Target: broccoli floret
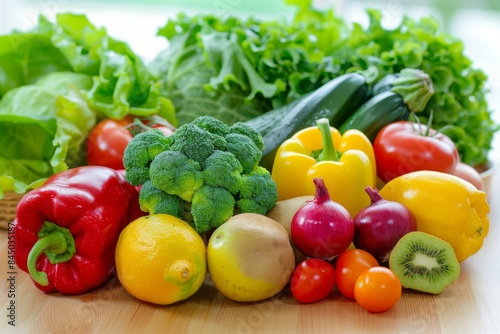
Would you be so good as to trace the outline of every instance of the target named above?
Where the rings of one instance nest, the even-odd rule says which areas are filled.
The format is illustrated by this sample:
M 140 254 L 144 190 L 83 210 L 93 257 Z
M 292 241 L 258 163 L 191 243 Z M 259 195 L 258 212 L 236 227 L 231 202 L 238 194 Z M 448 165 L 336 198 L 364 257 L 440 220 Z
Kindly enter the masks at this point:
M 230 132 L 239 134 L 244 135 L 250 138 L 255 144 L 260 151 L 263 151 L 264 147 L 264 141 L 262 136 L 260 132 L 257 131 L 245 123 L 241 122 L 238 122 L 233 124 L 230 128 Z
M 149 170 L 149 175 L 153 186 L 167 193 L 181 197 L 184 200 L 190 202 L 195 191 L 202 186 L 204 182 L 200 164 L 194 160 L 189 158 L 181 152 L 169 150 L 160 153 L 152 160 Z
M 215 187 L 222 187 L 235 194 L 239 191 L 241 184 L 241 176 L 243 168 L 235 155 L 229 152 L 225 151 L 216 150 L 211 156 L 207 158 L 203 172 L 203 176 L 206 184 Z
M 217 149 L 225 149 L 226 144 L 223 137 L 213 134 L 191 123 L 187 123 L 178 128 L 172 136 L 174 137 L 174 142 L 171 147 L 172 150 L 179 151 L 181 152 L 191 159 L 196 161 L 202 165 L 208 157 Z
M 249 212 L 262 214 L 266 214 L 269 210 L 273 208 L 278 198 L 278 194 L 276 184 L 272 179 L 270 174 L 265 168 L 258 166 L 252 173 L 242 176 L 242 185 L 240 189 L 240 198 L 237 200 L 236 205 L 241 212 Z
M 172 142 L 172 138 L 165 136 L 159 129 L 152 129 L 134 136 L 127 146 L 124 152 L 123 160 L 125 171 L 125 179 L 131 184 L 135 186 L 143 185 L 149 178 L 149 167 L 153 159 L 160 153 L 169 149 Z
M 181 218 L 182 216 L 184 205 L 184 201 L 180 197 L 175 195 L 169 194 L 153 186 L 152 181 L 146 181 L 142 186 L 140 190 L 139 201 L 140 206 L 141 210 L 150 214 L 163 213 L 172 215 Z
M 191 212 L 193 217 L 195 230 L 201 234 L 207 232 L 213 228 L 216 228 L 227 221 L 234 214 L 235 201 L 234 196 L 227 190 L 223 188 L 204 185 L 195 192 L 191 204 Z
M 230 133 L 225 137 L 227 144 L 226 151 L 233 153 L 240 162 L 243 168 L 243 173 L 248 174 L 256 168 L 262 157 L 262 152 L 249 137 L 241 134 L 235 133 Z
M 203 115 L 205 116 L 200 116 L 194 119 L 191 123 L 213 134 L 223 137 L 230 133 L 230 128 L 222 121 L 211 116 Z

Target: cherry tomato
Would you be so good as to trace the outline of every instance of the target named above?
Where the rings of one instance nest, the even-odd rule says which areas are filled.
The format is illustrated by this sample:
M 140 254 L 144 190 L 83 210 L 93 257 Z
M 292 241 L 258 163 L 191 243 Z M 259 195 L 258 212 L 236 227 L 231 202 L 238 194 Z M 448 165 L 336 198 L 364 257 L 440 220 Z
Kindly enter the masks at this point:
M 462 162 L 458 162 L 455 169 L 453 173 L 453 175 L 457 176 L 467 181 L 473 185 L 479 190 L 484 191 L 484 184 L 482 179 L 478 171 L 471 166 Z
M 375 257 L 368 252 L 360 249 L 348 249 L 339 255 L 336 264 L 336 282 L 338 290 L 346 297 L 349 298 L 354 299 L 354 289 L 355 283 L 360 274 L 367 269 L 379 265 L 379 264 Z
M 378 134 L 373 143 L 378 177 L 385 183 L 396 177 L 407 173 L 419 170 L 431 170 L 452 174 L 459 160 L 458 150 L 451 139 L 445 135 L 425 125 L 407 121 L 399 121 L 386 125 Z
M 335 285 L 335 269 L 331 264 L 322 259 L 310 258 L 298 264 L 292 275 L 290 286 L 291 287 L 291 291 L 296 300 L 302 303 L 313 303 L 321 300 L 327 297 L 332 291 Z
M 87 159 L 88 165 L 97 165 L 109 167 L 115 169 L 122 169 L 124 168 L 122 160 L 124 151 L 129 142 L 133 137 L 130 131 L 124 128 L 134 120 L 130 116 L 119 120 L 106 119 L 98 123 L 92 130 L 89 135 L 86 147 Z
M 384 312 L 394 307 L 398 302 L 402 293 L 402 286 L 400 281 L 396 274 L 387 267 L 375 266 L 364 271 L 357 279 L 354 290 L 355 299 L 359 305 L 368 311 L 375 313 Z

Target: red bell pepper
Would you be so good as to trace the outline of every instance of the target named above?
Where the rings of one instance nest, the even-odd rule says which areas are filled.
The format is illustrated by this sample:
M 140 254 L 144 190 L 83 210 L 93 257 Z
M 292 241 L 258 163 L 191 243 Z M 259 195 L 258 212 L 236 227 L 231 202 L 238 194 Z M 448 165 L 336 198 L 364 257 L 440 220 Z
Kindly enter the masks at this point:
M 126 181 L 122 174 L 110 168 L 98 166 L 84 166 L 75 168 L 53 175 L 41 187 L 27 193 L 19 202 L 15 220 L 16 249 L 15 258 L 17 266 L 22 270 L 29 273 L 36 287 L 46 293 L 57 292 L 64 294 L 79 294 L 103 285 L 111 278 L 115 265 L 115 249 L 119 234 L 127 224 L 144 214 L 139 210 L 138 191 Z

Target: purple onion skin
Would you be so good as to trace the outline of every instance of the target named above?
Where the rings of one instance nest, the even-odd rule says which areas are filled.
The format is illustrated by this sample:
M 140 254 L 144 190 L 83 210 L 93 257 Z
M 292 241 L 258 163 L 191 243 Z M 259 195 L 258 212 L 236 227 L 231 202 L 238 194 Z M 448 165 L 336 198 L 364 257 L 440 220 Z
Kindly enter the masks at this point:
M 367 207 L 357 213 L 354 219 L 355 232 L 353 240 L 355 247 L 369 252 L 381 263 L 386 263 L 390 252 L 401 237 L 410 232 L 416 230 L 416 220 L 412 212 L 405 206 L 400 203 L 383 199 L 376 189 L 368 187 L 365 190 L 371 198 L 371 204 Z
M 314 199 L 308 202 L 301 208 L 297 211 L 292 220 L 291 227 L 291 238 L 293 243 L 301 252 L 310 257 L 322 259 L 330 259 L 339 255 L 350 246 L 354 236 L 354 222 L 349 212 L 339 203 L 332 201 L 322 179 L 320 178 L 315 178 L 316 194 Z

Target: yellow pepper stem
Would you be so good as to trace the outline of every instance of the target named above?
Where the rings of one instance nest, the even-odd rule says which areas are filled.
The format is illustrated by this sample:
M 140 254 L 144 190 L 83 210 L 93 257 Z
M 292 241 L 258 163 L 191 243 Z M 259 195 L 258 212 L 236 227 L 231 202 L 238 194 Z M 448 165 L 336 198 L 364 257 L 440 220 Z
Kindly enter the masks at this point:
M 316 123 L 322 135 L 322 142 L 323 148 L 321 152 L 316 159 L 316 161 L 339 161 L 339 155 L 337 151 L 334 146 L 332 134 L 331 135 L 329 120 L 326 118 L 321 118 L 316 121 Z

